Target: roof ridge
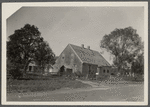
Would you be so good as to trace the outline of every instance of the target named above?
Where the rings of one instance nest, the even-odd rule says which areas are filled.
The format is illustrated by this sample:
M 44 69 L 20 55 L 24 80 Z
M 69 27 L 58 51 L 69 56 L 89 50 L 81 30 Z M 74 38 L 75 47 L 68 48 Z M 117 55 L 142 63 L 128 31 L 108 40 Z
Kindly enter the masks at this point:
M 93 51 L 98 52 L 98 51 L 92 49 L 88 49 L 84 47 L 83 49 L 85 49 Z M 72 44 L 68 43 L 71 45 L 76 46 L 80 48 L 83 48 L 77 45 Z

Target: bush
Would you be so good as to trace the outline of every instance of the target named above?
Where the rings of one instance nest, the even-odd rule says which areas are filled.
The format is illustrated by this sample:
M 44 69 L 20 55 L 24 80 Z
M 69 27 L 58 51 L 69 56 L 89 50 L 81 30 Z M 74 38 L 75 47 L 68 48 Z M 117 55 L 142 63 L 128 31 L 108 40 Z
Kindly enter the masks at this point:
M 23 76 L 22 71 L 17 68 L 15 69 L 13 69 L 9 70 L 9 75 L 11 75 L 14 79 L 18 79 L 22 77 Z

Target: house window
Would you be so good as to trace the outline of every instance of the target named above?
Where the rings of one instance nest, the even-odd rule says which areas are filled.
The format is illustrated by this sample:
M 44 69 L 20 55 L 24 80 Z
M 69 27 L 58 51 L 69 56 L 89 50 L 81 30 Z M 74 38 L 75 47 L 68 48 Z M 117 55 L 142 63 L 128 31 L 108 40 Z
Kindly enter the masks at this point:
M 103 73 L 105 73 L 105 70 L 103 70 Z
M 109 73 L 109 70 L 107 70 L 107 73 Z

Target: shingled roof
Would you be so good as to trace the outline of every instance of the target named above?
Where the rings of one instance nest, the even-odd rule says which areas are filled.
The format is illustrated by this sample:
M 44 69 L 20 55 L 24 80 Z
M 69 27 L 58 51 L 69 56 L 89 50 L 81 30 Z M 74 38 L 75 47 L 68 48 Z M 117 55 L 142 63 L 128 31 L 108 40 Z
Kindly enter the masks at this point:
M 110 65 L 101 54 L 97 51 L 96 51 L 89 49 L 81 47 L 71 44 L 69 44 L 76 53 L 80 59 L 81 59 L 83 63 L 87 63 L 96 65 L 101 66 L 110 66 Z

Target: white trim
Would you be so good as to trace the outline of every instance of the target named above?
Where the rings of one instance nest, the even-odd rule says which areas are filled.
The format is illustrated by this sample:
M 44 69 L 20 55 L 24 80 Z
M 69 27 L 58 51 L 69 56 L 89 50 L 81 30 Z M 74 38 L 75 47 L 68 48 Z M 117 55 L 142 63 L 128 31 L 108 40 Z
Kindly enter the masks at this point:
M 81 62 L 82 64 L 83 62 L 79 56 L 77 54 L 70 44 L 69 45 L 78 58 Z

